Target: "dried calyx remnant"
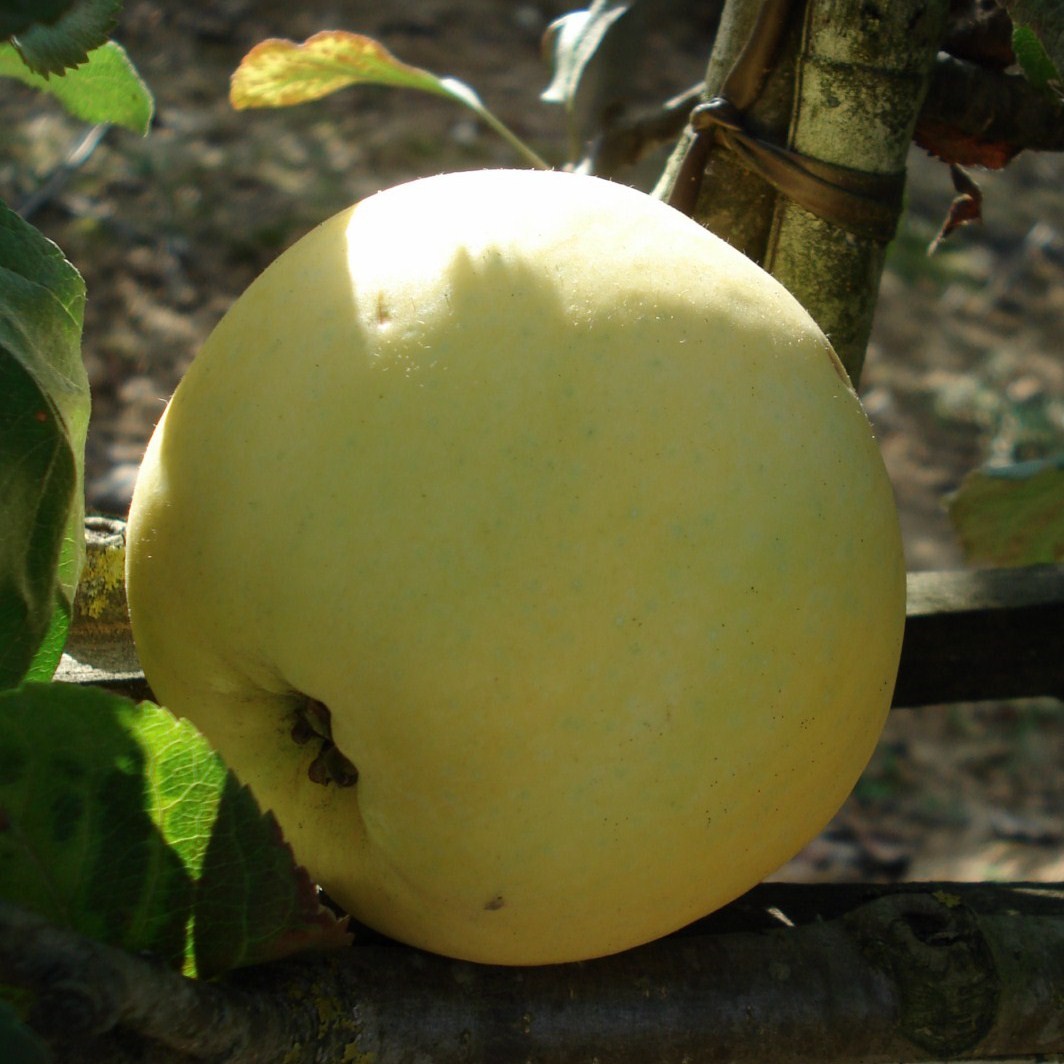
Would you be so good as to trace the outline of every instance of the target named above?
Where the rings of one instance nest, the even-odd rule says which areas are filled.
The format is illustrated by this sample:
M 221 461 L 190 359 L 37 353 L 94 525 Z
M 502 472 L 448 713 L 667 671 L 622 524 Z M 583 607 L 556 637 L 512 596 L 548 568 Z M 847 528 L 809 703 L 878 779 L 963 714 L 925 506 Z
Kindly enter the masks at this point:
M 291 736 L 294 742 L 301 746 L 311 741 L 320 742 L 320 750 L 308 768 L 308 775 L 313 782 L 323 785 L 334 784 L 340 787 L 354 786 L 358 778 L 358 771 L 354 764 L 337 748 L 331 734 L 331 715 L 329 709 L 320 701 L 307 696 L 295 711 L 295 721 L 291 730 Z

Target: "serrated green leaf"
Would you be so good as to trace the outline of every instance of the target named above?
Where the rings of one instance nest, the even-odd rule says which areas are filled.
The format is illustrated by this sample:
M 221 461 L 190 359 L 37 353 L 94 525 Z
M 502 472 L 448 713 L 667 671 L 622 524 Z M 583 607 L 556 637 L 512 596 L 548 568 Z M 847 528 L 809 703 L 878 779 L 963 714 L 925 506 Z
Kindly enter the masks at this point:
M 1020 566 L 1064 561 L 1064 454 L 1054 458 L 977 471 L 968 475 L 949 503 L 949 513 L 969 561 L 978 564 Z
M 230 775 L 218 806 L 210 843 L 204 856 L 198 888 L 194 942 L 196 967 L 202 973 L 216 973 L 240 966 L 271 961 L 308 948 L 342 948 L 350 943 L 345 922 L 339 922 L 318 900 L 316 889 L 305 870 L 297 866 L 273 815 L 261 815 L 249 789 L 239 785 L 235 776 Z
M 12 42 L 27 65 L 40 75 L 59 74 L 86 61 L 89 53 L 106 42 L 117 21 L 123 0 L 72 0 L 56 19 L 48 21 L 36 21 L 28 29 L 15 33 Z
M 235 109 L 290 106 L 313 101 L 357 84 L 375 84 L 416 90 L 449 98 L 470 108 L 534 166 L 545 169 L 549 166 L 485 107 L 473 89 L 456 79 L 438 77 L 428 71 L 402 62 L 380 43 L 369 37 L 344 31 L 322 31 L 300 43 L 284 39 L 268 39 L 251 48 L 231 78 L 230 101 Z
M 76 586 L 83 550 L 83 459 L 90 404 L 87 376 L 81 358 L 80 341 L 85 295 L 82 279 L 53 243 L 0 204 L 0 512 L 4 531 L 0 538 L 0 688 L 18 683 L 33 662 L 36 676 L 55 655 L 53 648 L 36 657 L 49 632 L 54 636 L 61 630 L 51 622 L 58 592 L 68 612 Z
M 59 76 L 45 77 L 30 70 L 12 44 L 0 44 L 0 77 L 10 77 L 53 96 L 74 116 L 88 123 L 108 123 L 122 126 L 143 135 L 149 131 L 154 106 L 152 96 L 125 52 L 116 42 L 109 41 L 88 54 L 83 64 Z
M 4 39 L 27 30 L 36 23 L 51 24 L 78 1 L 76 0 L 0 0 L 0 39 Z
M 52 922 L 132 951 L 148 950 L 188 973 L 208 977 L 235 965 L 276 957 L 299 947 L 346 945 L 344 929 L 320 906 L 304 874 L 295 865 L 271 814 L 265 815 L 192 725 L 149 703 L 138 705 L 96 689 L 54 684 L 29 684 L 0 694 L 0 896 L 43 915 Z

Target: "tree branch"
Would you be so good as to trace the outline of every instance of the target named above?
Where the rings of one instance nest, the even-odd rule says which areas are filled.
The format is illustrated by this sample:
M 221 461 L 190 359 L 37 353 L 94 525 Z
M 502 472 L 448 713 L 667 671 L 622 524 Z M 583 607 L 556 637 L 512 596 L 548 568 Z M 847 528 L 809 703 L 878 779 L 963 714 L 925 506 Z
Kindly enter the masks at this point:
M 1035 88 L 1021 75 L 1012 75 L 943 55 L 936 61 L 929 90 L 916 127 L 914 139 L 917 144 L 947 162 L 1001 169 L 1022 150 L 1064 151 L 1064 99 Z
M 684 130 L 692 110 L 702 99 L 704 86 L 700 83 L 666 101 L 658 107 L 640 111 L 618 120 L 606 128 L 603 133 L 592 141 L 578 166 L 579 170 L 600 176 L 611 177 L 623 168 L 634 165 L 651 151 L 676 139 Z
M 555 1064 L 606 1062 L 805 1064 L 808 1060 L 916 1061 L 957 1057 L 973 1060 L 1064 1052 L 1058 1002 L 1064 989 L 1064 894 L 1042 885 L 933 884 L 892 888 L 767 884 L 680 935 L 600 961 L 539 968 L 503 968 L 455 962 L 384 942 L 357 946 L 346 952 L 242 970 L 220 983 L 200 985 L 54 928 L 0 905 L 0 979 L 41 992 L 33 1023 L 49 1040 L 59 1064 L 120 1064 L 147 1056 L 156 1064 L 198 1059 L 227 1064 L 372 1059 L 378 1064 L 551 1061 Z
M 290 1043 L 290 1034 L 310 1025 L 309 1019 L 293 1013 L 290 1003 L 283 1018 L 270 997 L 256 997 L 231 988 L 189 980 L 155 960 L 132 954 L 53 926 L 36 915 L 0 899 L 0 983 L 31 990 L 36 996 L 29 1022 L 47 1039 L 58 1061 L 118 1064 L 149 1059 L 155 1064 L 169 1064 L 204 1059 L 251 1064 L 279 1059 L 279 1051 Z

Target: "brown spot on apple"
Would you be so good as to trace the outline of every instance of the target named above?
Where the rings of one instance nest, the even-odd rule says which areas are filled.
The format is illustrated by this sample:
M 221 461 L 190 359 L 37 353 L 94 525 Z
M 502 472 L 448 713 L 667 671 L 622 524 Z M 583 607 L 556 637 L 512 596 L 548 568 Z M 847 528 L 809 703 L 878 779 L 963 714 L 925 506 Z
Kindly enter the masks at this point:
M 383 292 L 379 292 L 377 296 L 376 305 L 376 314 L 378 326 L 383 328 L 390 324 L 392 316 L 391 311 L 388 305 Z

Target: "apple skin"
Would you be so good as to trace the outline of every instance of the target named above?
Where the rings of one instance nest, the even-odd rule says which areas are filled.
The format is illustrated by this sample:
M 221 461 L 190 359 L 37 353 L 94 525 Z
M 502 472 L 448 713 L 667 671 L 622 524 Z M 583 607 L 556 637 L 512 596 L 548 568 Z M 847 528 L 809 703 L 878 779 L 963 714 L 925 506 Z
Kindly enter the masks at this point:
M 865 414 L 827 340 L 797 302 L 759 267 L 673 209 L 624 186 L 561 172 L 485 171 L 432 177 L 379 193 L 324 223 L 283 254 L 235 303 L 192 364 L 152 437 L 136 487 L 128 528 L 128 591 L 136 645 L 156 697 L 192 720 L 279 820 L 301 863 L 356 918 L 404 942 L 455 957 L 502 964 L 558 963 L 604 955 L 655 939 L 729 902 L 779 867 L 820 831 L 843 803 L 873 751 L 890 703 L 904 624 L 905 574 L 893 495 Z M 306 695 L 329 707 L 334 743 L 359 771 L 355 786 L 321 785 L 307 777 L 317 744 L 292 741 L 293 720 Z

